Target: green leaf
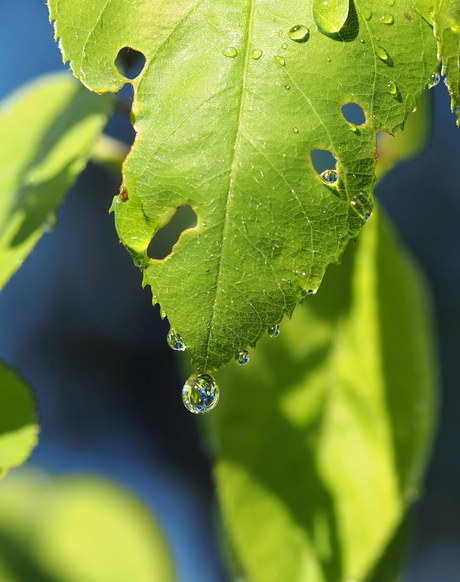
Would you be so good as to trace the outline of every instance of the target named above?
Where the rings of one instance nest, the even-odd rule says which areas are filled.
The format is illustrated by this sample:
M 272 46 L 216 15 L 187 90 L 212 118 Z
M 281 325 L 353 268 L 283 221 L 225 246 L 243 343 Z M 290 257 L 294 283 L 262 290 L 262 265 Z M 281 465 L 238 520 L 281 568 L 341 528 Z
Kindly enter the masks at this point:
M 39 429 L 35 401 L 28 386 L 23 380 L 0 361 L 0 479 L 6 474 L 10 468 L 17 466 L 25 462 L 38 441 L 38 435 Z
M 92 146 L 105 125 L 112 108 L 112 99 L 107 96 L 99 97 L 89 92 L 67 74 L 51 74 L 31 83 L 14 94 L 0 105 L 0 198 L 2 202 L 0 213 L 0 290 L 22 263 L 44 232 L 55 225 L 55 213 L 63 197 L 85 166 Z
M 208 417 L 217 453 L 216 476 L 221 509 L 233 546 L 251 582 L 340 582 L 366 579 L 395 533 L 410 502 L 416 499 L 432 436 L 436 406 L 435 379 L 428 308 L 422 282 L 412 262 L 400 249 L 392 230 L 380 212 L 376 212 L 354 247 L 345 253 L 341 267 L 329 267 L 320 293 L 306 300 L 289 325 L 282 326 L 279 338 L 263 338 L 245 370 L 234 364 L 218 373 L 222 404 Z
M 435 0 L 434 13 L 434 28 L 435 34 L 438 40 L 438 54 L 440 59 L 442 59 L 442 74 L 447 74 L 447 84 L 451 98 L 452 110 L 457 107 L 457 125 L 460 125 L 460 113 L 459 109 L 460 103 L 460 5 L 458 0 Z
M 3 482 L 0 492 L 0 575 L 3 582 L 174 582 L 176 578 L 169 548 L 159 525 L 147 509 L 130 493 L 111 482 L 87 476 L 81 476 L 51 479 L 41 473 L 21 471 L 10 476 Z
M 74 74 L 94 91 L 118 91 L 127 80 L 114 65 L 119 51 L 127 46 L 146 55 L 145 69 L 132 81 L 135 91 L 133 117 L 137 138 L 124 166 L 124 186 L 114 205 L 118 235 L 144 273 L 144 283 L 151 286 L 154 300 L 185 343 L 199 371 L 216 369 L 248 345 L 254 346 L 267 329 L 281 321 L 310 290 L 317 290 L 327 264 L 338 261 L 349 239 L 356 236 L 372 208 L 375 160 L 375 134 L 379 129 L 393 133 L 402 126 L 437 63 L 435 40 L 431 28 L 413 7 L 412 0 L 401 0 L 391 9 L 382 1 L 347 3 L 348 17 L 337 35 L 323 34 L 315 24 L 311 4 L 303 0 L 262 2 L 255 0 L 118 0 L 49 0 L 50 12 L 65 60 L 70 60 Z M 162 260 L 149 259 L 148 248 L 154 234 L 168 223 L 180 205 L 191 205 L 197 216 L 197 226 L 182 233 L 172 252 Z M 314 168 L 310 152 L 317 150 L 329 150 L 337 160 L 338 182 L 331 171 L 322 178 Z M 359 127 L 345 119 L 341 107 L 352 102 L 361 107 L 367 121 Z M 340 8 L 333 21 L 340 26 Z

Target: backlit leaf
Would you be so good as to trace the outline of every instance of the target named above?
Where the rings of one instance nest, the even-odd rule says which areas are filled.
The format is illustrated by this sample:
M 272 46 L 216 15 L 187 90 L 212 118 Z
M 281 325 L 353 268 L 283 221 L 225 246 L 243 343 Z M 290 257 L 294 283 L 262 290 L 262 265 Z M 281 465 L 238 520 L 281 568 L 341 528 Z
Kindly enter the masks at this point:
M 437 67 L 436 44 L 430 25 L 414 10 L 412 0 L 398 0 L 394 7 L 381 1 L 341 3 L 332 16 L 324 14 L 340 31 L 334 34 L 317 27 L 311 3 L 300 0 L 117 0 L 49 0 L 50 12 L 65 59 L 70 61 L 73 73 L 94 91 L 118 91 L 127 80 L 114 66 L 119 51 L 126 46 L 142 53 L 147 60 L 141 73 L 132 81 L 135 91 L 133 119 L 138 138 L 125 164 L 123 190 L 113 203 L 119 236 L 144 274 L 144 283 L 151 286 L 154 300 L 184 341 L 197 368 L 204 372 L 218 367 L 248 345 L 253 346 L 268 329 L 282 320 L 309 291 L 318 289 L 327 264 L 338 261 L 350 238 L 355 238 L 372 209 L 375 160 L 375 134 L 380 129 L 392 133 L 401 128 L 433 70 Z M 149 258 L 149 245 L 156 232 L 168 223 L 180 205 L 190 205 L 198 217 L 196 226 L 183 232 L 171 253 L 163 259 Z M 342 106 L 354 103 L 365 119 L 361 126 L 343 115 Z M 314 150 L 328 150 L 330 158 L 324 168 L 313 167 Z

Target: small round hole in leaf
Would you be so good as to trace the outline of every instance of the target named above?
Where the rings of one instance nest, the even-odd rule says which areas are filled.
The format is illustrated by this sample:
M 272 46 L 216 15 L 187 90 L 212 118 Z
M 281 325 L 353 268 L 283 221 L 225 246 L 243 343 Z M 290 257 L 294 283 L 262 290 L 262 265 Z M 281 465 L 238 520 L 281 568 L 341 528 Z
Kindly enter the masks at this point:
M 356 103 L 347 103 L 342 106 L 342 113 L 346 121 L 355 125 L 362 125 L 366 122 L 366 118 L 362 107 Z
M 136 78 L 142 71 L 146 61 L 145 57 L 141 52 L 129 47 L 123 47 L 119 52 L 115 62 L 115 64 L 119 72 L 126 78 L 131 80 Z
M 337 163 L 335 156 L 328 150 L 316 149 L 311 150 L 311 157 L 313 166 L 316 172 L 320 175 L 326 170 L 336 169 Z

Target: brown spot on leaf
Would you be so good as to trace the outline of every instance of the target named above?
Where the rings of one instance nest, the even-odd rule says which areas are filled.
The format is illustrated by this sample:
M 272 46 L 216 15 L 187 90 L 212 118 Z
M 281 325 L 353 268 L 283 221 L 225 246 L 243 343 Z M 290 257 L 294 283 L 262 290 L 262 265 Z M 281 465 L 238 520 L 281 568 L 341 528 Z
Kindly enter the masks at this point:
M 120 201 L 125 202 L 128 198 L 127 192 L 124 186 L 122 186 L 120 191 L 119 198 L 120 196 Z
M 404 17 L 407 21 L 412 22 L 413 20 L 412 16 L 409 13 L 405 12 L 404 15 Z

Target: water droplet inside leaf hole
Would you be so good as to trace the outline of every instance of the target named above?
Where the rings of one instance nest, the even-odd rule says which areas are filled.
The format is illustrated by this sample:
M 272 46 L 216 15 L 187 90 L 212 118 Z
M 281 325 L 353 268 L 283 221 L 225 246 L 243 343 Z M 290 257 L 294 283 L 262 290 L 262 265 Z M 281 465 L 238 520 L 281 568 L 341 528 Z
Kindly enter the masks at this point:
M 128 79 L 133 80 L 141 73 L 145 65 L 146 59 L 142 53 L 130 47 L 123 47 L 119 52 L 115 60 L 115 65 L 121 75 Z
M 194 414 L 204 414 L 211 411 L 217 405 L 219 398 L 219 388 L 213 377 L 209 374 L 194 374 L 187 380 L 182 389 L 182 401 L 187 409 Z
M 365 113 L 362 107 L 356 103 L 348 103 L 343 105 L 341 109 L 344 117 L 346 121 L 355 125 L 363 125 L 366 121 Z
M 313 166 L 318 175 L 322 175 L 325 171 L 330 170 L 336 170 L 337 161 L 334 155 L 328 150 L 317 149 L 313 149 L 310 154 Z
M 172 251 L 173 246 L 177 243 L 183 231 L 193 228 L 197 225 L 197 217 L 190 205 L 184 205 L 177 208 L 176 212 L 168 223 L 155 234 L 148 248 L 148 256 L 153 259 L 161 260 L 167 257 Z

